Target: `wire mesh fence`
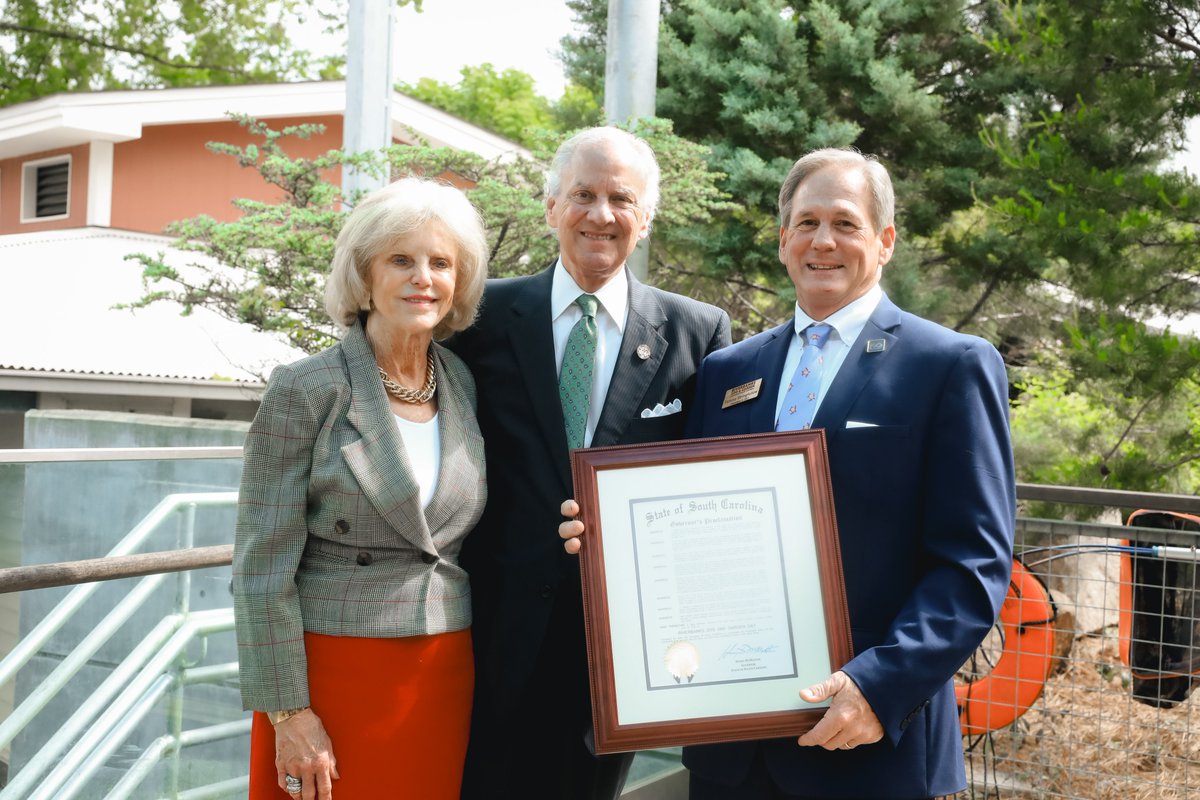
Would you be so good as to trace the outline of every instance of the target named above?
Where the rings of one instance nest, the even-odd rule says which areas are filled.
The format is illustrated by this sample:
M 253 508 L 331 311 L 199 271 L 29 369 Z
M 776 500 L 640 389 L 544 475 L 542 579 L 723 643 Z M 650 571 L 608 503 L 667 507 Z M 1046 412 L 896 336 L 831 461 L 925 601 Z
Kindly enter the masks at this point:
M 1129 526 L 1022 520 L 1019 526 L 1014 580 L 996 629 L 960 674 L 959 693 L 969 787 L 959 800 L 1078 798 L 1082 800 L 1170 800 L 1200 797 L 1200 702 L 1193 690 L 1200 667 L 1200 585 L 1196 576 L 1200 518 L 1178 513 L 1138 512 Z
M 1075 503 L 1105 506 L 1157 503 L 1177 511 L 1136 514 L 1130 526 L 1035 519 L 1020 519 L 1015 553 L 1020 563 L 997 628 L 962 671 L 959 690 L 969 788 L 953 800 L 1072 798 L 1080 800 L 1200 798 L 1200 702 L 1193 691 L 1200 669 L 1200 579 L 1197 575 L 1197 547 L 1200 543 L 1200 500 L 1193 496 L 1159 495 L 1020 484 L 1017 496 L 1024 504 Z M 628 787 L 630 797 L 682 797 L 687 792 L 676 750 L 644 753 L 637 786 Z M 148 449 L 114 459 L 111 451 L 89 451 L 86 457 L 64 451 L 22 451 L 18 456 L 0 454 L 0 464 L 162 457 Z M 234 447 L 211 454 L 188 454 L 186 458 L 229 458 L 238 455 Z M 241 786 L 241 777 L 209 787 Z M 0 750 L 0 784 L 8 755 Z M 0 694 L 0 721 L 12 710 L 3 708 L 5 698 Z M 208 602 L 215 603 L 223 590 L 212 590 Z M 223 756 L 223 765 L 243 762 Z

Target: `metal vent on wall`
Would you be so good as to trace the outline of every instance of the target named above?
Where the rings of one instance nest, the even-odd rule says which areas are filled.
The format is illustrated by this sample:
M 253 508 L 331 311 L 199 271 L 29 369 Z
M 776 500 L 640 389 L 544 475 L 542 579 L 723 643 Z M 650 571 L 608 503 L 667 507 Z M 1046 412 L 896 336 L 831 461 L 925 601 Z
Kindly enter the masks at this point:
M 36 218 L 67 215 L 68 209 L 69 161 L 36 167 Z

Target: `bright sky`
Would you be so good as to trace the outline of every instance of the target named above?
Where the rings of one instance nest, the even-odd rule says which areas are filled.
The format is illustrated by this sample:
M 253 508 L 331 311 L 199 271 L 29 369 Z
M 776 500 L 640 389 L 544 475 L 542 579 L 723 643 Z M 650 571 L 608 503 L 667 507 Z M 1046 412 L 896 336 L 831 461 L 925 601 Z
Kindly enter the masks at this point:
M 410 6 L 393 10 L 393 80 L 414 84 L 424 76 L 449 84 L 458 83 L 461 67 L 491 63 L 499 73 L 508 68 L 514 68 L 533 76 L 538 92 L 552 101 L 560 98 L 565 84 L 562 67 L 556 56 L 561 38 L 573 32 L 572 14 L 564 0 L 424 0 L 422 12 L 418 13 Z M 345 47 L 345 39 L 325 35 L 318 24 L 306 23 L 290 31 L 295 43 L 321 56 Z
M 393 67 L 396 79 L 413 84 L 424 76 L 446 83 L 459 81 L 461 67 L 490 63 L 500 72 L 507 68 L 516 68 L 533 76 L 539 93 L 553 100 L 561 96 L 564 85 L 562 67 L 556 57 L 560 38 L 572 32 L 572 14 L 563 0 L 424 0 L 421 14 L 408 7 L 394 11 L 395 21 Z

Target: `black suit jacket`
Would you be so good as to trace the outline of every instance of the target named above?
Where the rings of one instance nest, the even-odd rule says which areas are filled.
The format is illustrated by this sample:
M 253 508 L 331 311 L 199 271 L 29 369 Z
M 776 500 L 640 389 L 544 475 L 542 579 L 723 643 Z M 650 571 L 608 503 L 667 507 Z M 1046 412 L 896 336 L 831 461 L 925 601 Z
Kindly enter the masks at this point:
M 462 561 L 471 578 L 474 611 L 473 635 L 477 665 L 476 716 L 497 723 L 519 710 L 512 707 L 527 683 L 543 646 L 561 654 L 564 667 L 578 672 L 578 689 L 569 697 L 544 697 L 545 702 L 577 704 L 586 728 L 589 710 L 586 670 L 576 668 L 585 663 L 577 557 L 566 555 L 557 534 L 562 500 L 574 496 L 563 419 L 558 393 L 550 307 L 553 267 L 533 276 L 488 281 L 479 321 L 447 344 L 467 363 L 475 377 L 478 394 L 478 418 L 487 453 L 489 499 L 483 518 L 464 546 Z M 592 446 L 639 443 L 682 438 L 686 414 L 692 403 L 696 371 L 705 355 L 731 343 L 729 316 L 719 308 L 641 284 L 630 274 L 627 324 Z M 684 413 L 641 419 L 642 409 L 681 400 Z M 642 344 L 650 349 L 648 359 L 637 354 Z M 556 604 L 555 625 L 549 625 Z

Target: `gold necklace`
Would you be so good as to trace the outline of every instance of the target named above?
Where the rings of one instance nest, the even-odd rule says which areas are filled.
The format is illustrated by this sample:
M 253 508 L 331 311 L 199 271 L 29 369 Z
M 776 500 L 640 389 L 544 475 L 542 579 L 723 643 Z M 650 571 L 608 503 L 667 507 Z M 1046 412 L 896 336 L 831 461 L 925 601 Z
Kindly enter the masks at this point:
M 419 390 L 414 390 L 404 386 L 392 379 L 382 367 L 378 368 L 384 386 L 391 395 L 404 402 L 418 405 L 426 403 L 434 396 L 437 386 L 432 352 L 430 349 L 427 353 L 427 373 L 424 386 Z

